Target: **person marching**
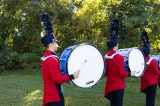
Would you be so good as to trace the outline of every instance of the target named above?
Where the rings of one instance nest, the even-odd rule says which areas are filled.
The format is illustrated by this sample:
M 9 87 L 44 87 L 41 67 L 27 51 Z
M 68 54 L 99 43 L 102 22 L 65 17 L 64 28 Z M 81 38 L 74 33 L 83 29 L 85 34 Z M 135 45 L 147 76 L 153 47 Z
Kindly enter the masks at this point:
M 124 90 L 126 87 L 124 80 L 124 78 L 125 78 L 131 75 L 132 76 L 136 75 L 135 74 L 135 71 L 127 73 L 124 68 L 124 57 L 116 52 L 118 49 L 118 38 L 117 40 L 118 35 L 118 31 L 119 23 L 117 19 L 115 19 L 111 21 L 110 26 L 110 37 L 106 42 L 109 49 L 108 53 L 105 55 L 106 69 L 105 73 L 106 79 L 106 86 L 105 90 L 104 95 L 110 102 L 111 106 L 122 106 L 123 104 L 123 100 Z
M 57 50 L 58 46 L 57 42 L 58 42 L 54 35 L 52 34 L 53 32 L 52 24 L 51 24 L 49 15 L 47 13 L 43 13 L 41 16 L 41 23 L 45 30 L 45 34 L 44 35 L 41 39 L 41 41 L 46 48 L 46 51 L 41 59 L 42 76 L 44 88 L 43 102 L 43 106 L 64 106 L 64 98 L 63 93 L 61 88 L 61 84 L 65 82 L 69 81 L 78 77 L 79 75 L 79 71 L 78 71 L 71 75 L 65 75 L 60 72 L 60 67 L 59 60 L 55 53 Z
M 146 94 L 146 106 L 155 106 L 155 102 L 156 90 L 158 81 L 157 80 L 157 75 L 160 75 L 160 70 L 158 69 L 158 65 L 156 61 L 156 60 L 150 58 L 151 52 L 150 54 L 150 50 L 149 39 L 146 31 L 143 31 L 141 37 L 141 41 L 142 39 L 143 45 L 142 50 L 144 53 L 147 64 L 146 69 L 142 77 L 141 78 L 141 92 Z

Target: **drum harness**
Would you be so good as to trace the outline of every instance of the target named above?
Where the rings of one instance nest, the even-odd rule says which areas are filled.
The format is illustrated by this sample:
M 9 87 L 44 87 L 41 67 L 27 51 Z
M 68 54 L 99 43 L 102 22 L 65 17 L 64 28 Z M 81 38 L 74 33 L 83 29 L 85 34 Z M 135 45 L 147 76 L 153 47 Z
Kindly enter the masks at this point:
M 120 53 L 115 53 L 110 56 L 106 55 L 105 54 L 105 58 L 108 59 L 113 59 L 115 55 L 119 54 Z M 113 62 L 115 63 L 114 60 Z
M 152 60 L 151 57 L 146 64 L 149 65 Z
M 113 59 L 114 56 L 118 54 L 119 53 L 114 53 L 114 54 L 110 56 L 106 55 L 105 56 L 106 59 Z
M 41 57 L 42 62 L 43 61 L 45 61 L 50 58 L 53 57 L 57 58 L 59 61 L 59 58 L 55 55 L 49 55 L 51 56 L 43 57 L 45 56 Z

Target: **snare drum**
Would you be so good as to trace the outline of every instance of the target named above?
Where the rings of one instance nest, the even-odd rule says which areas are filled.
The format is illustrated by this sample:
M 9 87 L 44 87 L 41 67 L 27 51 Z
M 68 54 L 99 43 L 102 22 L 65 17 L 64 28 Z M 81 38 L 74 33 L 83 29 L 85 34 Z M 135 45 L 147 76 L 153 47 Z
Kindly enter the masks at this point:
M 75 84 L 80 87 L 85 88 L 89 88 L 95 85 L 101 78 L 104 72 L 105 67 L 104 62 L 103 56 L 101 54 L 97 48 L 91 45 L 87 44 L 79 44 L 81 45 L 76 45 L 66 48 L 63 52 L 60 57 L 60 60 L 61 72 L 65 74 L 72 74 L 77 71 L 80 70 L 79 78 L 72 80 L 74 84 Z
M 146 67 L 146 63 L 145 58 L 141 50 L 137 48 L 128 48 L 126 49 L 119 49 L 117 52 L 122 55 L 124 56 L 124 66 L 126 71 L 136 71 L 135 76 L 138 77 L 142 76 L 144 72 Z

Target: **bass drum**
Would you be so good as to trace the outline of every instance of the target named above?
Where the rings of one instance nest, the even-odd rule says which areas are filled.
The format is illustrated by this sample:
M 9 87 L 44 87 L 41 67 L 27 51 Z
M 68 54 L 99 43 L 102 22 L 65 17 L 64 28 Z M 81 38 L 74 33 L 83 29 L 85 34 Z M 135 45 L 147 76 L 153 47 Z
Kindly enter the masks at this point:
M 137 77 L 141 77 L 143 75 L 146 68 L 146 61 L 142 51 L 140 49 L 136 48 L 129 48 L 125 49 L 119 49 L 118 52 L 120 54 L 123 56 L 124 56 L 124 66 L 126 71 L 136 71 L 135 76 Z
M 97 48 L 89 44 L 79 44 L 81 45 L 76 45 L 66 48 L 63 52 L 60 57 L 60 60 L 61 72 L 65 74 L 72 74 L 77 71 L 80 70 L 80 74 L 78 78 L 71 81 L 75 84 L 80 87 L 85 88 L 89 88 L 93 86 L 97 83 L 98 83 L 102 76 L 104 72 L 105 67 L 104 62 L 103 56 L 101 54 Z

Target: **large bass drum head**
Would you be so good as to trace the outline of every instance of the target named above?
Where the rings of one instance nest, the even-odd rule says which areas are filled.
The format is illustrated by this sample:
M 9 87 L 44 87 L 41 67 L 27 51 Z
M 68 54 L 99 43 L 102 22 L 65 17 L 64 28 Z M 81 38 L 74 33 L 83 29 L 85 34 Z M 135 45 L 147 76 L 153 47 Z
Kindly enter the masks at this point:
M 128 57 L 128 61 L 129 67 L 131 71 L 136 71 L 135 76 L 138 77 L 142 76 L 145 70 L 146 63 L 143 53 L 141 52 L 142 51 L 136 48 L 134 48 L 130 50 Z
M 87 44 L 82 44 L 74 49 L 70 55 L 68 59 L 68 74 L 72 74 L 76 71 L 80 70 L 80 74 L 78 78 L 73 80 L 74 83 L 78 86 L 83 88 L 87 88 L 91 87 L 97 83 L 99 81 L 103 74 L 104 70 L 104 61 L 103 57 L 99 51 L 98 49 L 91 45 Z

